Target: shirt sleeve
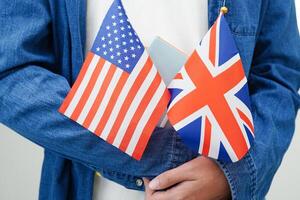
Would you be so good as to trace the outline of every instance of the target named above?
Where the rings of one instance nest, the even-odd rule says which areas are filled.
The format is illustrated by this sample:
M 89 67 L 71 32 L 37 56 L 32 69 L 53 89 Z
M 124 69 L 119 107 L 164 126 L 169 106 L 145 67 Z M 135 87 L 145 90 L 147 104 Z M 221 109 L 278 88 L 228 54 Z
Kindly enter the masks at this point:
M 253 112 L 255 131 L 255 139 L 249 152 L 241 161 L 229 164 L 219 163 L 225 174 L 230 185 L 233 199 L 264 199 L 264 198 L 270 187 L 274 175 L 277 170 L 290 143 L 294 132 L 296 115 L 300 104 L 300 100 L 298 92 L 300 84 L 300 43 L 296 20 L 294 1 L 290 0 L 286 1 L 276 0 L 268 1 L 267 9 L 263 11 L 260 29 L 258 33 L 254 56 L 249 78 L 250 93 L 251 97 Z
M 173 166 L 171 153 L 173 150 L 173 143 L 175 142 L 173 129 L 168 130 L 156 129 L 143 157 L 141 161 L 137 161 L 101 139 L 71 120 L 61 114 L 57 111 L 70 88 L 68 81 L 62 76 L 57 74 L 61 67 L 57 65 L 53 49 L 52 41 L 53 37 L 51 33 L 52 20 L 49 11 L 48 1 L 44 0 L 18 0 L 14 1 L 4 0 L 0 0 L 0 53 L 0 122 L 9 127 L 21 135 L 39 145 L 66 158 L 82 163 L 91 168 L 101 171 L 105 169 L 116 172 L 138 176 L 147 176 L 151 177 L 157 175 Z M 182 163 L 187 160 L 182 160 Z

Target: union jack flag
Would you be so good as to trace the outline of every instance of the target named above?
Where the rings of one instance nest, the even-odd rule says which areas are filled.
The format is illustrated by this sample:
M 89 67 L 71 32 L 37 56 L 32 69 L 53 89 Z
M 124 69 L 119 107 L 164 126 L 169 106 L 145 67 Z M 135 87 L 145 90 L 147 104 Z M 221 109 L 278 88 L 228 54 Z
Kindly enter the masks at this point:
M 144 151 L 152 132 L 166 109 L 170 98 L 170 95 L 166 86 L 145 49 L 131 25 L 120 0 L 114 0 L 103 21 L 91 51 L 89 52 L 81 70 L 73 86 L 58 111 L 80 124 L 106 141 L 136 159 L 140 159 Z
M 221 13 L 214 24 L 183 67 L 168 87 L 171 94 L 171 100 L 167 110 L 168 118 L 183 140 L 191 149 L 205 156 L 224 161 L 233 162 L 240 160 L 247 152 L 254 137 L 254 131 L 252 115 L 250 109 L 250 101 L 248 91 L 247 80 L 243 70 L 242 62 L 229 27 L 222 13 Z

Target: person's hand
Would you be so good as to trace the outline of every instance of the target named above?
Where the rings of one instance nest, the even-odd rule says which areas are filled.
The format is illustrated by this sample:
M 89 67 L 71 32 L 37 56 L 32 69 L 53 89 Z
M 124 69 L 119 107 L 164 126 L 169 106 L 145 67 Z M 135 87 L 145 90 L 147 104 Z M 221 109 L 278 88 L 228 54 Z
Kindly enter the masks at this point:
M 148 200 L 213 200 L 230 199 L 230 189 L 224 173 L 214 161 L 208 158 L 202 157 L 198 157 L 178 167 L 165 172 L 154 178 L 149 184 L 149 180 L 144 178 L 145 188 L 145 199 Z

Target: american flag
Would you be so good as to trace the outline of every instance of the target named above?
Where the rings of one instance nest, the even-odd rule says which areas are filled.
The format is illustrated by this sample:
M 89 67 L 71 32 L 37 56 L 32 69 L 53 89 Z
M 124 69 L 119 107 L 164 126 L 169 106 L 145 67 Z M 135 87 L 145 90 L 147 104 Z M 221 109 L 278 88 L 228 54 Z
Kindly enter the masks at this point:
M 167 107 L 170 95 L 161 77 L 152 62 L 147 52 L 130 23 L 120 0 L 114 0 L 103 21 L 92 48 L 88 55 L 74 84 L 60 108 L 59 111 L 68 117 L 77 122 L 109 143 L 115 146 L 124 152 L 139 160 L 143 153 L 153 130 Z
M 229 27 L 222 13 L 221 13 L 216 21 L 189 59 L 185 65 L 176 76 L 169 86 L 171 94 L 171 101 L 168 107 L 168 117 L 171 123 L 188 146 L 195 151 L 205 156 L 224 161 L 234 162 L 241 159 L 247 152 L 254 137 L 254 131 L 252 115 L 250 109 L 250 101 L 248 91 L 247 80 L 244 73 L 242 63 L 239 54 Z

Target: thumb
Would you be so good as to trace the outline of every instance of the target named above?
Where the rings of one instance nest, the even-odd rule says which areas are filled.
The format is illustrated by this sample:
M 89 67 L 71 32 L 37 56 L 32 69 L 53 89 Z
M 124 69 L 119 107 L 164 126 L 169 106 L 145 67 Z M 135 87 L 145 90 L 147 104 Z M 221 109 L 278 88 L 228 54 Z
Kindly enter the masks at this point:
M 149 179 L 143 178 L 145 189 L 145 200 L 151 199 L 150 198 L 154 192 L 154 191 L 149 188 L 149 182 L 151 181 L 147 180 Z

